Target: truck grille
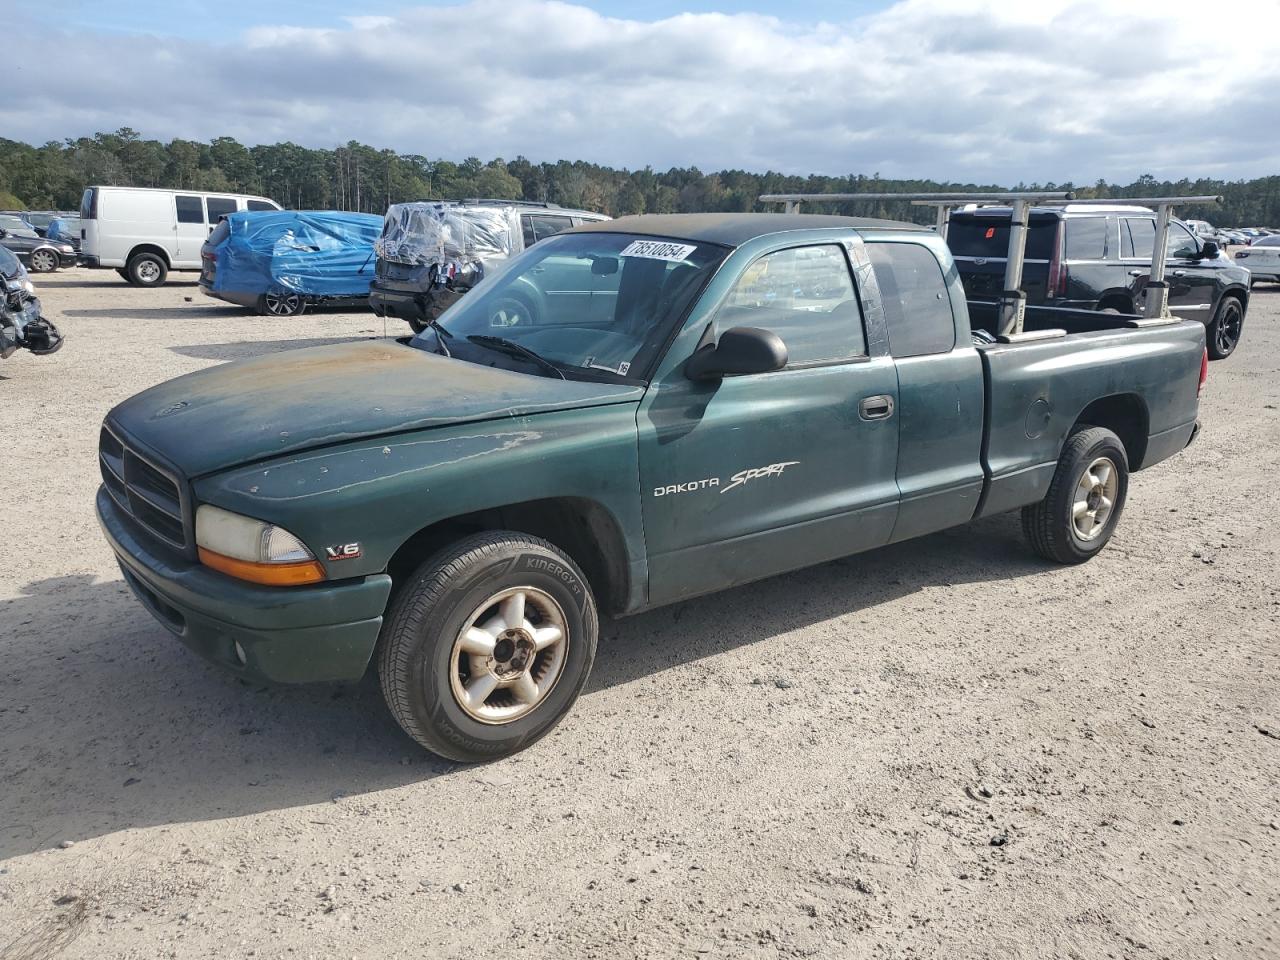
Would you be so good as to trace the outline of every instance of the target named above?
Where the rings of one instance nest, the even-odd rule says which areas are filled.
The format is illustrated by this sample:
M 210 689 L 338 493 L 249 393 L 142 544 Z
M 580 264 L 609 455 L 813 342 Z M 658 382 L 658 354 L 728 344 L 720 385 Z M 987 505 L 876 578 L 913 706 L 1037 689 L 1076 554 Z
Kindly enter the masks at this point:
M 119 507 L 150 532 L 172 546 L 186 550 L 187 544 L 181 489 L 175 478 L 155 466 L 125 444 L 104 424 L 100 434 L 99 460 L 101 473 L 105 486 Z

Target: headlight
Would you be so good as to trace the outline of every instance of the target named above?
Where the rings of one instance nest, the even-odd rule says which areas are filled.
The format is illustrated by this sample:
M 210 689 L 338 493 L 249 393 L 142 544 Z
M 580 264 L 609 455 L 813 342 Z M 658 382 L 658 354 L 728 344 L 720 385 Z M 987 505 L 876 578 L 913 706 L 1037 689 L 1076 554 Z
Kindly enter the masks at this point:
M 58 248 L 61 253 L 66 254 L 71 254 L 75 252 L 73 247 L 69 244 L 60 244 Z
M 204 503 L 197 508 L 195 527 L 199 559 L 205 565 L 235 578 L 268 585 L 286 586 L 318 582 L 325 579 L 325 570 L 311 552 L 297 537 L 282 528 Z

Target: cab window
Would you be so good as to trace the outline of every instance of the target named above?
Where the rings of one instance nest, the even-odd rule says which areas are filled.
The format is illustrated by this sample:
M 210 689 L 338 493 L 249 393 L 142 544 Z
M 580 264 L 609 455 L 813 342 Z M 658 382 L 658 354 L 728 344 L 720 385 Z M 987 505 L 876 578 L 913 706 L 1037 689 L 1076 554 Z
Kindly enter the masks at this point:
M 747 267 L 716 316 L 718 330 L 739 326 L 759 327 L 776 333 L 788 347 L 788 366 L 847 361 L 867 354 L 861 315 L 846 255 L 839 245 L 816 245 L 782 250 L 760 258 Z
M 201 224 L 205 223 L 204 205 L 201 196 L 175 195 L 175 202 L 177 221 L 181 223 Z
M 251 199 L 247 201 L 247 210 L 252 211 L 276 211 L 278 208 L 272 203 L 265 201 Z
M 866 245 L 883 302 L 891 354 L 899 358 L 949 352 L 955 345 L 955 323 L 945 279 L 937 259 L 927 247 L 912 243 L 874 242 Z
M 237 210 L 237 204 L 235 198 L 221 197 L 208 197 L 207 202 L 209 223 L 216 224 L 220 218 Z

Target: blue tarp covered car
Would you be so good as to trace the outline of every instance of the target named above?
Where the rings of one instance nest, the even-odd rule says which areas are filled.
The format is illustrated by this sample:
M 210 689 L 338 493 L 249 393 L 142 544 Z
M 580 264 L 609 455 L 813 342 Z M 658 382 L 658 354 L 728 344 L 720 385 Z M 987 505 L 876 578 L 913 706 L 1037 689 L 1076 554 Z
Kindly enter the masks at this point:
M 289 316 L 319 302 L 340 305 L 366 304 L 374 268 L 374 243 L 383 228 L 382 216 L 336 211 L 247 211 L 228 214 L 215 228 L 202 248 L 202 269 L 199 284 L 207 295 L 272 315 Z

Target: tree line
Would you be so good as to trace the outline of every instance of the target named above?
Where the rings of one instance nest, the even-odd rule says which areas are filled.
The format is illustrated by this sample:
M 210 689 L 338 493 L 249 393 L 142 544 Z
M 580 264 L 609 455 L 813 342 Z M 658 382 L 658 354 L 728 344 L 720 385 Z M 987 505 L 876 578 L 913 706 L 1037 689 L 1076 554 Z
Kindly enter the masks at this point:
M 1002 190 L 1074 190 L 1079 197 L 1116 198 L 1162 195 L 1222 194 L 1225 203 L 1215 208 L 1187 208 L 1182 215 L 1204 217 L 1219 226 L 1280 226 L 1280 175 L 1233 181 L 1203 178 L 1160 181 L 1147 174 L 1128 184 L 1020 183 L 1012 186 L 887 178 L 878 175 L 804 176 L 731 170 L 705 173 L 697 168 L 621 170 L 581 161 L 532 162 L 526 158 L 452 161 L 376 148 L 353 141 L 331 149 L 309 149 L 290 142 L 247 146 L 228 136 L 207 142 L 147 140 L 128 127 L 112 132 L 34 146 L 0 137 L 0 209 L 76 209 L 86 185 L 103 184 L 259 194 L 295 209 L 337 209 L 382 214 L 391 203 L 420 199 L 482 197 L 548 202 L 613 214 L 763 210 L 757 199 L 762 193 L 963 192 Z M 933 212 L 898 201 L 809 206 L 831 212 L 930 222 Z

